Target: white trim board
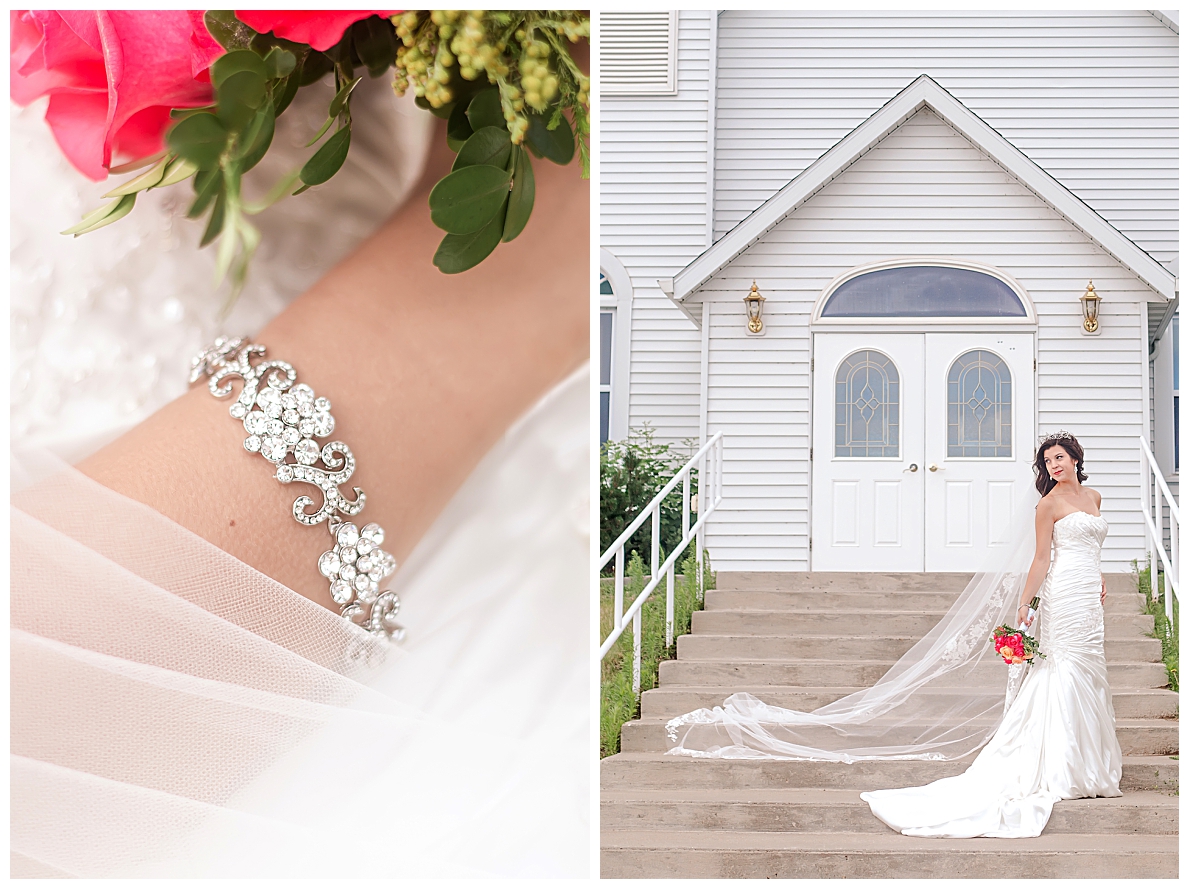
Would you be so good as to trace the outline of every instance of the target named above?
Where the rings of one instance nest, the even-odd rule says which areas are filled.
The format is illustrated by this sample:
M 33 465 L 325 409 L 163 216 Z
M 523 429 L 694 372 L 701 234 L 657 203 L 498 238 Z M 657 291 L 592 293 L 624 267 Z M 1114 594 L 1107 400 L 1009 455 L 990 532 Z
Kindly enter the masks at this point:
M 689 315 L 683 302 L 702 285 L 786 218 L 924 106 L 930 109 L 1079 230 L 1166 301 L 1176 298 L 1176 276 L 1135 244 L 927 75 L 922 74 L 718 241 L 670 279 L 657 282 L 675 304 Z

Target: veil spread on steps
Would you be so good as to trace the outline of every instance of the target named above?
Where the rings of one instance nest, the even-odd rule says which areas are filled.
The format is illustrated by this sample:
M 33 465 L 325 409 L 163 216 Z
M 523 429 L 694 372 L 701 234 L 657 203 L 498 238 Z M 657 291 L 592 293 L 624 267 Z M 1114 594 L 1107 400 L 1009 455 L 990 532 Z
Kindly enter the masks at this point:
M 677 744 L 667 753 L 705 758 L 806 760 L 848 762 L 871 760 L 958 760 L 981 748 L 995 733 L 1024 676 L 1027 665 L 1007 667 L 992 649 L 990 630 L 1003 623 L 1014 624 L 1020 596 L 1035 550 L 1034 514 L 1037 496 L 1030 491 L 1015 508 L 1005 543 L 991 548 L 985 569 L 975 575 L 935 627 L 903 655 L 876 684 L 807 713 L 773 706 L 748 693 L 734 693 L 719 707 L 696 710 L 668 721 L 668 739 Z M 1038 638 L 1040 615 L 1029 631 Z

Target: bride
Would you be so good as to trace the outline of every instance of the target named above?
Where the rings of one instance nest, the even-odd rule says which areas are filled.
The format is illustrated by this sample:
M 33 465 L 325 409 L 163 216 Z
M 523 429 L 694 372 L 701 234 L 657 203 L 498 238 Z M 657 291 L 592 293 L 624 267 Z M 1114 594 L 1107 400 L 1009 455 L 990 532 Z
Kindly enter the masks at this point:
M 905 835 L 929 837 L 1031 837 L 1041 835 L 1056 800 L 1120 796 L 1122 756 L 1116 736 L 1104 651 L 1104 581 L 1098 564 L 1108 525 L 1100 515 L 1101 495 L 1084 485 L 1084 451 L 1073 435 L 1061 431 L 1042 440 L 1033 463 L 1040 500 L 1036 508 L 1034 553 L 1027 575 L 1009 570 L 977 576 L 936 628 L 902 658 L 877 685 L 808 714 L 768 706 L 748 695 L 734 695 L 721 707 L 687 714 L 670 722 L 670 736 L 689 726 L 673 754 L 738 758 L 803 758 L 852 762 L 863 759 L 954 759 L 983 747 L 966 772 L 919 787 L 871 791 L 860 794 L 878 818 Z M 1006 699 L 1002 679 L 976 667 L 991 650 L 986 643 L 991 626 L 1014 612 L 1018 626 L 1037 626 L 1040 651 L 1046 656 L 1026 665 L 1009 667 Z M 1032 616 L 1028 603 L 1039 590 L 1040 609 Z M 952 691 L 956 678 L 961 694 L 937 694 L 945 685 Z

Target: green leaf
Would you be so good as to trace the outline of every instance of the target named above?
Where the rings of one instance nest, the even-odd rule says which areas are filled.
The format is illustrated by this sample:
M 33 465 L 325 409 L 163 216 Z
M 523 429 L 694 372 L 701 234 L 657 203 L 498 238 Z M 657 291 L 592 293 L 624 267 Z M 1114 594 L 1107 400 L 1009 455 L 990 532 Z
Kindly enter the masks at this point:
M 247 48 L 255 35 L 255 31 L 237 19 L 232 11 L 207 11 L 204 15 L 204 22 L 211 36 L 226 50 L 234 50 Z
M 226 204 L 226 191 L 220 191 L 216 200 L 205 230 L 199 245 L 200 249 L 211 243 L 221 232 L 224 223 Z
M 267 53 L 264 58 L 264 64 L 268 79 L 273 80 L 286 77 L 295 70 L 297 60 L 295 54 L 275 45 Z
M 61 233 L 78 236 L 98 229 L 119 220 L 130 213 L 135 203 L 136 194 L 128 194 L 119 197 L 109 204 L 87 215 L 76 225 Z
M 345 84 L 336 94 L 329 107 L 328 116 L 333 119 L 339 115 L 348 101 L 351 94 L 362 79 L 362 77 L 356 77 Z
M 323 53 L 311 50 L 304 60 L 299 80 L 299 86 L 305 86 L 316 82 L 328 73 L 334 70 L 333 62 Z
M 462 146 L 474 133 L 466 114 L 468 103 L 460 101 L 455 103 L 448 119 L 447 130 L 447 143 L 452 151 L 458 152 Z
M 207 111 L 212 111 L 217 107 L 213 104 L 191 108 L 179 108 L 171 109 L 169 117 L 173 120 L 181 120 L 200 112 Z
M 297 93 L 300 83 L 299 73 L 295 73 L 273 84 L 272 93 L 276 116 L 280 115 L 289 105 Z
M 504 225 L 504 214 L 502 209 L 483 228 L 471 234 L 447 234 L 440 244 L 433 258 L 434 265 L 445 274 L 456 274 L 474 267 L 484 259 L 498 246 Z
M 489 88 L 477 93 L 469 104 L 466 113 L 471 129 L 476 132 L 482 128 L 490 126 L 499 127 L 506 127 L 498 88 Z
M 198 169 L 193 163 L 183 158 L 177 158 L 172 160 L 163 177 L 154 187 L 159 188 L 166 187 L 182 181 L 194 175 Z
M 226 146 L 228 135 L 227 130 L 215 115 L 208 112 L 203 112 L 191 116 L 179 122 L 168 131 L 166 139 L 168 145 L 178 155 L 189 160 L 202 170 L 209 170 L 218 166 L 220 157 Z
M 243 70 L 229 75 L 217 89 L 218 118 L 230 131 L 242 131 L 252 119 L 265 100 L 266 88 L 266 81 L 264 77 L 252 71 Z
M 152 155 L 137 159 L 123 164 L 110 166 L 108 169 L 109 174 L 120 175 L 148 167 L 152 166 L 169 153 L 166 149 Z
M 259 202 L 246 203 L 243 208 L 245 213 L 251 215 L 258 214 L 284 197 L 299 180 L 299 171 L 294 171 L 284 176 Z
M 263 79 L 267 79 L 267 72 L 263 59 L 256 53 L 248 49 L 238 49 L 229 52 L 215 60 L 210 69 L 212 82 L 217 89 L 232 75 L 245 71 L 250 71 Z
M 529 125 L 525 141 L 538 157 L 543 157 L 560 165 L 567 165 L 574 155 L 574 138 L 572 129 L 568 120 L 564 115 L 560 115 L 558 125 L 550 131 L 545 116 L 530 113 L 528 117 Z
M 105 194 L 105 198 L 117 197 L 138 192 L 152 187 L 158 184 L 163 177 L 167 166 L 172 158 L 165 156 L 147 171 Z
M 356 78 L 343 86 L 332 101 L 329 110 L 327 119 L 312 139 L 306 143 L 306 147 L 311 146 L 321 139 L 334 123 L 336 118 L 341 112 L 355 86 L 360 82 L 361 78 Z
M 351 137 L 350 127 L 344 127 L 331 136 L 306 163 L 301 169 L 300 178 L 306 186 L 318 185 L 327 181 L 341 168 L 348 154 Z
M 513 148 L 513 185 L 510 193 L 502 237 L 502 241 L 508 242 L 514 239 L 522 232 L 530 217 L 535 199 L 535 183 L 531 160 L 528 153 L 520 145 Z
M 452 169 L 458 170 L 464 167 L 484 164 L 506 169 L 512 147 L 510 137 L 507 129 L 494 127 L 484 127 L 473 134 L 460 149 Z
M 217 169 L 205 170 L 196 173 L 194 185 L 196 193 L 196 198 L 187 212 L 188 218 L 198 218 L 223 189 L 224 183 L 222 171 Z
M 435 225 L 452 234 L 471 234 L 483 228 L 499 211 L 508 198 L 511 175 L 508 171 L 487 165 L 467 166 L 449 174 L 435 185 L 429 196 L 431 219 Z
M 264 104 L 257 112 L 244 134 L 241 144 L 241 167 L 243 171 L 250 170 L 262 160 L 269 148 L 275 133 L 275 121 L 276 117 L 271 99 L 266 99 Z

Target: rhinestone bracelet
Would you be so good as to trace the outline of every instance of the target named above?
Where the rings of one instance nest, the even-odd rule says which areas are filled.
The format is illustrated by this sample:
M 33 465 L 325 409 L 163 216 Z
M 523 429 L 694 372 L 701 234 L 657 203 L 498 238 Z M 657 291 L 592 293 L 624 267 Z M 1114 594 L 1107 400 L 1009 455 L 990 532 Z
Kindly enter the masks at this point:
M 373 633 L 400 643 L 406 630 L 394 621 L 401 604 L 395 591 L 380 589 L 380 583 L 397 569 L 395 557 L 380 549 L 385 533 L 376 522 L 359 527 L 341 516 L 358 516 L 365 504 L 365 492 L 354 486 L 355 500 L 346 499 L 337 488 L 353 475 L 356 460 L 346 444 L 335 439 L 319 447 L 315 439 L 330 437 L 336 426 L 328 399 L 316 396 L 311 386 L 296 383 L 296 372 L 290 364 L 277 360 L 258 360 L 253 365 L 252 356 L 264 357 L 265 347 L 241 338 L 221 337 L 192 360 L 190 383 L 208 375 L 211 394 L 223 399 L 233 393 L 228 378 L 239 377 L 245 382 L 238 398 L 230 407 L 231 417 L 242 422 L 247 435 L 242 444 L 247 452 L 258 453 L 275 466 L 275 478 L 283 484 L 304 483 L 322 492 L 322 504 L 314 513 L 305 510 L 316 502 L 304 493 L 293 502 L 293 516 L 298 523 L 311 526 L 326 522 L 333 541 L 332 548 L 320 556 L 317 568 L 329 581 L 330 594 L 344 618 Z

